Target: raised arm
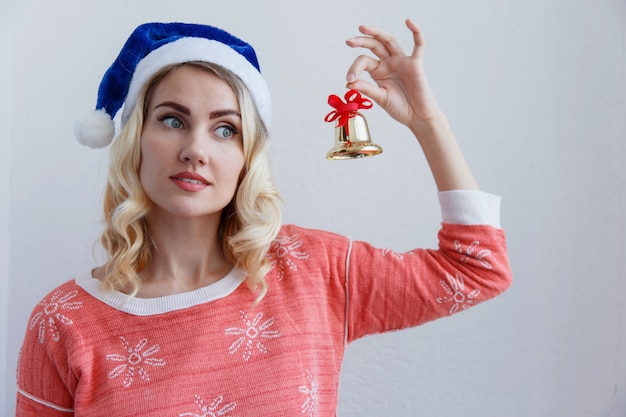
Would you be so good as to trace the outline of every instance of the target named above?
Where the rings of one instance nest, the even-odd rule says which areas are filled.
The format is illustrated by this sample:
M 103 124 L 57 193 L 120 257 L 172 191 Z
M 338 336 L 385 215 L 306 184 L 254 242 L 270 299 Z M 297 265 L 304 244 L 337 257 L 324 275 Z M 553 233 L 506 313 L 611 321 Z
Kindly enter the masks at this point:
M 356 58 L 347 73 L 347 88 L 357 90 L 371 98 L 393 118 L 408 127 L 418 140 L 427 160 L 439 191 L 479 189 L 475 179 L 458 145 L 446 116 L 440 108 L 426 78 L 423 64 L 424 48 L 424 39 L 419 27 L 408 18 L 405 24 L 413 34 L 414 46 L 411 55 L 405 54 L 396 38 L 388 33 L 379 29 L 367 26 L 359 26 L 362 35 L 346 40 L 347 45 L 369 49 L 376 57 L 362 55 Z M 374 81 L 375 85 L 358 77 L 364 71 L 368 72 Z

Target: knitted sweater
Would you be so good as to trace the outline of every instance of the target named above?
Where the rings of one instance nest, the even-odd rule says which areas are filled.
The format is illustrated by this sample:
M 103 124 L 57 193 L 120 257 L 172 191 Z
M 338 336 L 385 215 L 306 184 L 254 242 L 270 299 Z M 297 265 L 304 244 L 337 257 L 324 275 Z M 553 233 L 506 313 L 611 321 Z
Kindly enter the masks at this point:
M 151 299 L 129 298 L 121 293 L 104 289 L 96 279 L 87 276 L 66 282 L 51 292 L 34 308 L 25 336 L 18 367 L 17 416 L 223 416 L 335 416 L 340 370 L 346 344 L 363 336 L 415 326 L 463 310 L 499 294 L 508 287 L 511 278 L 503 231 L 498 228 L 498 198 L 485 193 L 440 193 L 444 216 L 437 250 L 416 249 L 402 254 L 334 234 L 290 225 L 283 226 L 268 255 L 272 268 L 268 276 L 269 290 L 262 302 L 253 308 L 255 296 L 244 284 L 245 274 L 236 268 L 215 284 L 190 292 Z

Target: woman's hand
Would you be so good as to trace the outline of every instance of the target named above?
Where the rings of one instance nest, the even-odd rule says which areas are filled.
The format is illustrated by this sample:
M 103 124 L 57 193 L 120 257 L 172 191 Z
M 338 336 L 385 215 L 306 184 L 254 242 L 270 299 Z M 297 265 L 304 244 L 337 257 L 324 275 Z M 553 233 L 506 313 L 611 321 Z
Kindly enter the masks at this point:
M 345 42 L 351 47 L 362 47 L 370 50 L 378 59 L 364 55 L 358 56 L 350 67 L 347 74 L 347 88 L 357 90 L 371 98 L 380 106 L 387 111 L 390 116 L 413 129 L 418 125 L 439 116 L 441 112 L 425 76 L 423 64 L 424 46 L 424 39 L 418 26 L 408 18 L 405 25 L 413 32 L 414 46 L 411 55 L 406 55 L 395 37 L 386 32 L 379 29 L 367 26 L 360 26 L 359 30 L 363 35 L 349 39 Z M 377 85 L 358 78 L 363 70 L 368 72 Z
M 360 25 L 359 30 L 363 35 L 352 38 L 346 41 L 349 46 L 369 49 L 378 59 L 363 55 L 355 59 L 347 74 L 347 87 L 358 91 L 366 95 L 387 111 L 389 115 L 409 128 L 417 138 L 431 169 L 439 191 L 479 188 L 453 134 L 445 115 L 440 109 L 425 76 L 423 64 L 424 42 L 420 28 L 408 18 L 406 24 L 413 34 L 414 46 L 411 55 L 406 55 L 395 38 L 388 33 L 378 29 Z M 363 71 L 368 72 L 376 85 L 358 78 Z

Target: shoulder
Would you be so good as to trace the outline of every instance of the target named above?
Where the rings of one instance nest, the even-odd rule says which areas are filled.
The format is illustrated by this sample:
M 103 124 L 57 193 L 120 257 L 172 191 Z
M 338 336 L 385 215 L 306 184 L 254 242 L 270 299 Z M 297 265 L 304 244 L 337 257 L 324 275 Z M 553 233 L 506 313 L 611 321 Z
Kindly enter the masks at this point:
M 335 233 L 293 225 L 283 225 L 278 235 L 271 245 L 268 253 L 271 269 L 276 271 L 281 279 L 290 273 L 298 273 L 322 274 L 327 277 L 341 272 L 345 266 L 350 251 L 351 241 L 346 237 Z
M 58 338 L 57 332 L 63 329 L 69 330 L 78 321 L 85 321 L 93 314 L 86 314 L 85 309 L 91 312 L 96 304 L 94 299 L 78 284 L 79 279 L 71 279 L 58 286 L 50 291 L 35 304 L 32 310 L 29 322 L 29 330 L 38 330 L 40 333 L 45 331 L 53 333 Z M 43 334 L 39 334 L 40 339 Z
M 71 333 L 77 318 L 85 316 L 80 312 L 85 306 L 87 302 L 87 294 L 76 284 L 75 280 L 72 279 L 56 287 L 47 294 L 33 307 L 27 327 L 25 343 L 30 342 L 36 345 L 44 345 L 49 346 L 55 344 L 63 339 L 70 339 L 62 337 L 67 333 Z
M 39 302 L 34 309 L 36 311 L 47 306 L 58 305 L 64 308 L 70 306 L 75 306 L 75 304 L 71 304 L 79 301 L 77 299 L 82 298 L 81 293 L 82 293 L 81 289 L 77 284 L 75 278 L 67 281 L 48 292 Z
M 275 240 L 272 245 L 273 250 L 284 245 L 295 247 L 305 246 L 310 249 L 319 248 L 317 249 L 331 248 L 348 247 L 350 243 L 350 239 L 345 236 L 332 232 L 290 224 L 282 226 Z
M 286 224 L 281 226 L 280 230 L 277 237 L 279 239 L 287 236 L 298 235 L 306 238 L 313 239 L 330 240 L 328 241 L 337 240 L 348 240 L 348 238 L 342 235 L 332 232 L 318 229 L 314 228 L 310 228 L 292 224 Z

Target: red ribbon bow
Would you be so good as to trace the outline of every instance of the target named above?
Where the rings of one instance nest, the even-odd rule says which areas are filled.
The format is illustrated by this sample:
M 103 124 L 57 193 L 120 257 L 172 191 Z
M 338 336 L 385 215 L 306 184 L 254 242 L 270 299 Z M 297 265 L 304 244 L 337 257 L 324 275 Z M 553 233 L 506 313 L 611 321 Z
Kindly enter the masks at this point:
M 349 118 L 352 117 L 355 112 L 360 109 L 368 109 L 372 107 L 372 101 L 363 97 L 357 90 L 349 90 L 344 96 L 346 101 L 345 103 L 336 95 L 330 95 L 328 98 L 328 104 L 336 109 L 327 114 L 324 120 L 327 122 L 331 122 L 338 119 L 337 126 L 341 126 L 346 125 Z

